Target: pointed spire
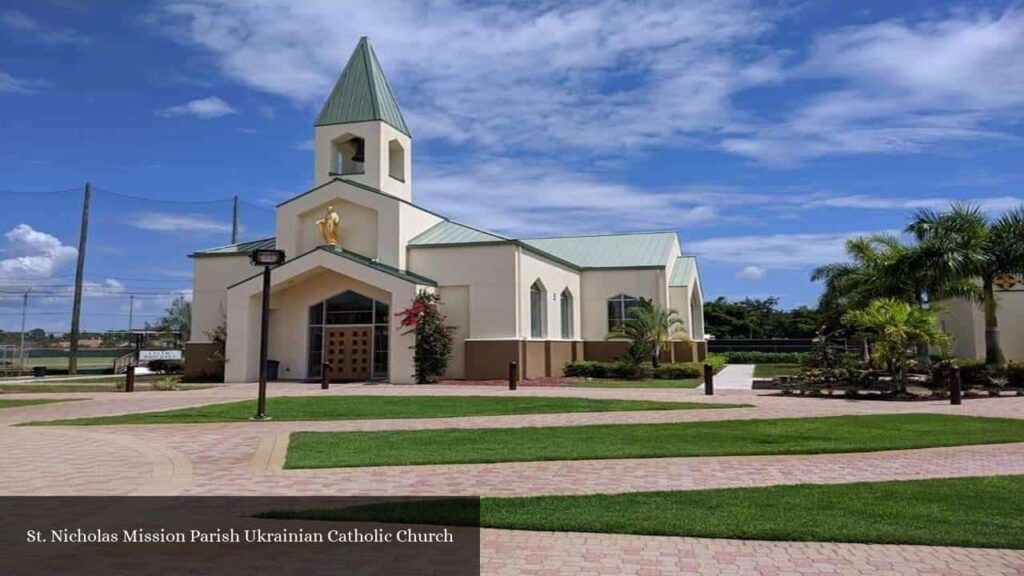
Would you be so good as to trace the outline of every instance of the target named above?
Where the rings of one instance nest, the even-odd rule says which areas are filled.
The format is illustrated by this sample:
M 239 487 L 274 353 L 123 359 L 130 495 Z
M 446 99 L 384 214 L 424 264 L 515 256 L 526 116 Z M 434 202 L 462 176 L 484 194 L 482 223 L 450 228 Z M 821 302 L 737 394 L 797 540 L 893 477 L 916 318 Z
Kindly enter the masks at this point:
M 359 41 L 353 53 L 315 122 L 315 126 L 370 121 L 383 121 L 399 131 L 411 137 L 395 97 L 385 77 L 379 62 L 367 37 L 363 36 Z

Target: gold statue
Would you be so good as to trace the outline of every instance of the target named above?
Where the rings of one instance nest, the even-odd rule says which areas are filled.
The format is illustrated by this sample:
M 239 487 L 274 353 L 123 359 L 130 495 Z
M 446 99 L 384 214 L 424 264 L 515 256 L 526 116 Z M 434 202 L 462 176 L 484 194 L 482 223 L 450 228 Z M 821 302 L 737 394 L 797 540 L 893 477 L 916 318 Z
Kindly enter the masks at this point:
M 331 205 L 326 210 L 324 217 L 316 222 L 320 234 L 325 244 L 338 245 L 338 230 L 340 218 Z

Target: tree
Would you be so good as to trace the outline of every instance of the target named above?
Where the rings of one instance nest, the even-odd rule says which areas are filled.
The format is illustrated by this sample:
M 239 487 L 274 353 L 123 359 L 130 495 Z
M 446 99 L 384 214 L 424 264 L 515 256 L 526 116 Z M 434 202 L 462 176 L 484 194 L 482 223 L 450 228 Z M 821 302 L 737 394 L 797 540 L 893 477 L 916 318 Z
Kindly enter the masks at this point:
M 875 340 L 874 359 L 889 369 L 898 385 L 900 393 L 906 393 L 908 369 L 913 362 L 916 353 L 913 349 L 914 344 L 921 342 L 947 350 L 952 340 L 942 329 L 933 309 L 926 309 L 894 298 L 882 298 L 873 300 L 864 308 L 851 311 L 844 315 L 843 322 L 863 330 Z
M 187 341 L 190 339 L 191 325 L 191 302 L 187 300 L 183 297 L 179 296 L 172 301 L 157 324 L 157 329 L 163 331 L 178 333 L 182 341 Z
M 608 334 L 607 338 L 622 338 L 630 341 L 630 347 L 627 355 L 631 363 L 637 367 L 649 358 L 654 368 L 659 367 L 659 355 L 662 350 L 668 350 L 673 340 L 686 339 L 685 326 L 675 310 L 666 308 L 648 299 L 641 298 L 637 306 L 630 309 L 630 316 Z
M 453 328 L 446 325 L 446 317 L 439 312 L 440 296 L 421 290 L 414 299 L 410 307 L 395 314 L 400 318 L 400 326 L 410 328 L 404 334 L 415 334 L 414 361 L 417 382 L 423 384 L 435 381 L 443 375 L 447 369 L 453 348 Z
M 997 304 L 995 294 L 995 281 L 998 276 L 1024 274 L 1024 206 L 1005 214 L 993 222 L 975 205 L 954 203 L 948 210 L 940 212 L 926 209 L 918 211 L 907 229 L 917 240 L 921 250 L 917 266 L 934 274 L 948 278 L 957 285 L 959 294 L 971 297 L 982 304 L 985 326 L 986 364 L 1003 366 L 1007 363 L 1002 350 L 997 315 Z M 980 291 L 975 283 L 980 283 Z
M 704 309 L 705 322 L 708 332 L 718 338 L 812 338 L 818 330 L 821 321 L 819 312 L 812 308 L 802 307 L 788 311 L 778 310 L 778 298 L 753 299 L 747 298 L 741 301 L 731 302 L 722 296 L 705 304 Z

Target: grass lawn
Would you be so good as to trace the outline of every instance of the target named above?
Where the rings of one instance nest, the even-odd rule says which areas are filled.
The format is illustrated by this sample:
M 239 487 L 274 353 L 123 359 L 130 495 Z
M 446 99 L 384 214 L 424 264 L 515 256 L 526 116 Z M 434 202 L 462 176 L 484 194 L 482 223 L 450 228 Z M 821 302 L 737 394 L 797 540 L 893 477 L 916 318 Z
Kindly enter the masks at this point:
M 510 428 L 359 432 L 292 432 L 285 468 L 315 468 L 396 465 L 453 464 L 561 460 L 832 453 L 875 451 L 1024 441 L 1024 420 L 924 414 L 906 414 L 787 419 L 740 420 L 682 423 Z
M 44 404 L 69 401 L 74 400 L 75 399 L 0 399 L 0 409 Z
M 803 485 L 673 492 L 657 492 L 602 495 L 486 498 L 481 501 L 480 526 L 524 530 L 591 532 L 771 540 L 904 544 L 1024 549 L 1024 475 L 828 485 Z M 381 504 L 299 513 L 299 517 L 336 521 L 373 520 L 455 525 L 476 524 L 448 500 L 417 503 Z
M 267 402 L 267 410 L 272 419 L 290 421 L 431 418 L 528 414 L 652 410 L 676 410 L 738 407 L 742 405 L 730 404 L 612 400 L 572 398 L 458 396 L 322 396 L 318 397 L 270 397 Z M 255 412 L 255 401 L 242 401 L 159 412 L 44 422 L 38 424 L 85 425 L 186 423 L 202 423 L 248 421 Z
M 790 376 L 797 375 L 800 371 L 802 366 L 798 364 L 756 364 L 754 372 L 754 377 L 767 379 L 774 378 L 778 376 Z
M 568 386 L 573 387 L 623 388 L 694 388 L 703 385 L 703 381 L 699 379 L 666 380 L 658 379 L 624 380 L 608 379 L 575 380 Z

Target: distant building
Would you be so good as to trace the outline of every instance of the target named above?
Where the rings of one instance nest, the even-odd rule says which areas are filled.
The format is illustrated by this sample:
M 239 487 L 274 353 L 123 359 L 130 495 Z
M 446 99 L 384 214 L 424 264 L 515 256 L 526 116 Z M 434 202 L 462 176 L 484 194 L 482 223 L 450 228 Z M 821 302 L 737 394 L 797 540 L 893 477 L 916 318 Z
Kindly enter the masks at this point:
M 980 304 L 961 299 L 943 301 L 939 304 L 943 310 L 940 314 L 941 323 L 946 332 L 954 338 L 953 355 L 960 358 L 985 359 L 985 329 L 984 312 Z M 1008 361 L 1024 363 L 1024 292 L 1024 277 L 1004 276 L 996 284 L 996 315 L 1002 349 Z
M 626 342 L 605 340 L 605 336 L 643 297 L 677 310 L 690 338 L 675 343 L 667 357 L 680 361 L 704 358 L 703 296 L 695 258 L 683 254 L 676 232 L 513 239 L 451 220 L 413 203 L 412 137 L 368 40 L 361 39 L 315 123 L 314 188 L 277 206 L 276 237 L 194 252 L 193 329 L 186 353 L 186 372 L 195 375 L 211 368 L 206 364 L 215 347 L 208 335 L 226 322 L 226 382 L 243 382 L 257 379 L 261 281 L 248 256 L 255 249 L 276 247 L 286 252 L 288 261 L 272 271 L 269 358 L 278 362 L 281 379 L 319 378 L 322 364 L 328 362 L 331 379 L 413 382 L 412 337 L 396 324 L 395 313 L 407 307 L 419 290 L 439 293 L 448 322 L 456 328 L 456 347 L 447 377 L 473 379 L 505 378 L 509 361 L 516 361 L 523 377 L 559 376 L 565 363 L 575 359 L 611 359 L 625 352 Z M 334 219 L 329 207 L 337 214 L 338 244 L 329 244 L 322 228 Z

